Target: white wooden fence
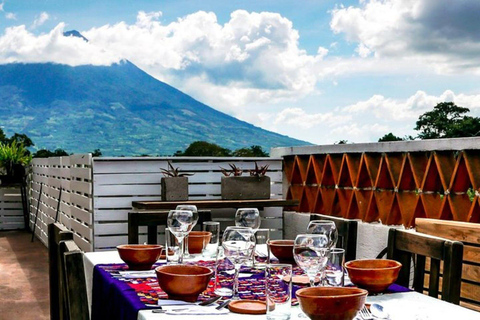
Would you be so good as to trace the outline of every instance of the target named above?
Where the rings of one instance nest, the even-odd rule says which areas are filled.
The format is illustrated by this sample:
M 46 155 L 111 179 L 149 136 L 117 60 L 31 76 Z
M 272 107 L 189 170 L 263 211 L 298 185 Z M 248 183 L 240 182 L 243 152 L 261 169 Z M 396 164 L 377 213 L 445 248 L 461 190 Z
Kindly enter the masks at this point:
M 22 203 L 21 192 L 19 187 L 15 188 L 0 188 L 0 230 L 5 230 L 20 229 L 24 228 L 24 220 Z
M 282 160 L 278 158 L 225 158 L 203 157 L 145 158 L 93 158 L 89 155 L 76 155 L 68 157 L 41 159 L 34 159 L 33 167 L 30 221 L 34 220 L 41 182 L 43 187 L 37 226 L 37 236 L 46 243 L 46 225 L 54 220 L 61 186 L 62 192 L 59 219 L 64 225 L 75 233 L 75 240 L 86 251 L 111 249 L 119 244 L 127 243 L 127 218 L 133 200 L 160 200 L 161 189 L 160 180 L 162 176 L 159 168 L 167 168 L 167 161 L 171 161 L 174 167 L 179 167 L 181 171 L 195 174 L 189 177 L 189 199 L 220 199 L 221 167 L 226 168 L 232 163 L 243 169 L 254 169 L 254 160 L 260 165 L 269 164 L 268 175 L 272 182 L 271 188 L 272 198 L 282 198 Z M 282 208 L 266 208 L 262 212 L 262 228 L 270 228 L 272 238 L 281 238 L 283 229 L 282 218 Z M 217 209 L 212 211 L 213 221 L 220 221 L 223 229 L 228 225 L 233 224 L 234 209 Z M 141 236 L 140 240 L 144 241 L 147 237 Z

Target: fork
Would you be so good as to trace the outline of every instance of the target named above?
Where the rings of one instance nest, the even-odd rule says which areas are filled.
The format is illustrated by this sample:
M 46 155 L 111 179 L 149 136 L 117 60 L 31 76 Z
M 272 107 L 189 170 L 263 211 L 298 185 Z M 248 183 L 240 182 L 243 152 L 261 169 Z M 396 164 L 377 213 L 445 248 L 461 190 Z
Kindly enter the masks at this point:
M 364 305 L 362 309 L 359 312 L 359 316 L 360 314 L 361 319 L 365 320 L 369 320 L 374 319 L 370 311 L 370 309 L 369 311 L 365 305 Z

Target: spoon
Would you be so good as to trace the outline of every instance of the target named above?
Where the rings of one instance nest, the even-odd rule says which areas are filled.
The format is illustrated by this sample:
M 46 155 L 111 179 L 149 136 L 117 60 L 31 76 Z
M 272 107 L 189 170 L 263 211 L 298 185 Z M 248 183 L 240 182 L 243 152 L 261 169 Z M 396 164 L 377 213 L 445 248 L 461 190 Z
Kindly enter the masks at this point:
M 371 312 L 374 317 L 380 319 L 388 319 L 390 318 L 388 313 L 384 310 L 383 306 L 375 303 L 373 304 L 371 304 L 370 309 Z

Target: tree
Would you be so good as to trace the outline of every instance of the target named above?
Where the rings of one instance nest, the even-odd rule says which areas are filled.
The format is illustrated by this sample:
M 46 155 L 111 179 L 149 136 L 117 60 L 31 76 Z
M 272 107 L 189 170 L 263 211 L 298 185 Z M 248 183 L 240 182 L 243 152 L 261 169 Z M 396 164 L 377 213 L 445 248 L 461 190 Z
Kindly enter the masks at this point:
M 417 135 L 421 139 L 429 139 L 444 138 L 463 137 L 480 136 L 480 118 L 467 116 L 465 114 L 471 111 L 467 108 L 457 106 L 452 102 L 443 102 L 437 104 L 432 111 L 429 111 L 421 115 L 416 123 L 415 131 L 416 130 L 421 132 Z
M 70 155 L 64 150 L 59 148 L 52 152 L 52 151 L 45 149 L 41 149 L 36 152 L 33 154 L 33 158 L 46 158 L 51 157 L 66 156 Z
M 0 128 L 0 143 L 5 144 L 7 141 L 8 140 L 2 128 Z
M 242 148 L 235 150 L 232 154 L 232 156 L 239 157 L 268 157 L 268 153 L 263 150 L 261 146 L 255 145 L 253 145 L 248 148 Z
M 35 145 L 31 139 L 25 134 L 23 134 L 13 133 L 15 134 L 8 139 L 11 142 L 15 141 L 19 144 L 23 144 L 24 147 L 27 148 Z
M 215 144 L 204 141 L 196 141 L 191 143 L 184 152 L 178 151 L 175 154 L 175 156 L 215 156 L 220 157 L 225 156 L 223 157 L 231 156 L 231 150 L 221 147 Z
M 92 157 L 98 157 L 102 156 L 102 153 L 100 149 L 95 149 L 92 153 Z
M 377 141 L 380 142 L 385 142 L 398 141 L 402 141 L 405 139 L 400 137 L 394 135 L 394 134 L 390 132 L 391 133 L 386 134 Z

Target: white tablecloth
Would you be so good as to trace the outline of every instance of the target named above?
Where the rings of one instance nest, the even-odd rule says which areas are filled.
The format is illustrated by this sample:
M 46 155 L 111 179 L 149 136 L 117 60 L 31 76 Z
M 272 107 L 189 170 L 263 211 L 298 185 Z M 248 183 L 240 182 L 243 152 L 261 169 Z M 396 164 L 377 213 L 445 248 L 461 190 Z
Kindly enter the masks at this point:
M 390 314 L 391 320 L 480 320 L 480 313 L 466 308 L 462 307 L 415 292 L 410 292 L 406 293 L 398 293 L 367 297 L 367 303 L 380 303 Z M 84 259 L 89 306 L 91 306 L 93 269 L 96 264 L 123 263 L 116 250 L 106 252 L 96 252 L 86 253 Z M 192 316 L 169 315 L 158 313 L 154 313 L 150 310 L 140 310 L 138 316 L 138 320 L 192 320 Z M 266 319 L 266 315 L 245 315 L 229 313 L 227 320 Z M 292 315 L 291 320 L 297 320 L 300 309 L 298 306 L 292 308 Z M 195 315 L 195 319 L 204 320 L 221 316 Z M 225 320 L 223 315 L 223 318 L 217 320 Z

